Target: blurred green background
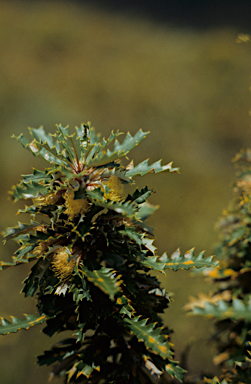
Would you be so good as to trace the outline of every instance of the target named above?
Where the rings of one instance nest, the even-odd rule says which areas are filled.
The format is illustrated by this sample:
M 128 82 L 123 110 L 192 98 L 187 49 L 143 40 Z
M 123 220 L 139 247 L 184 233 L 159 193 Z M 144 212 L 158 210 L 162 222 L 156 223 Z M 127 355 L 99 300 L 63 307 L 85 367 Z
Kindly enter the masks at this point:
M 134 133 L 140 128 L 151 133 L 132 155 L 136 162 L 149 157 L 152 162 L 162 158 L 164 163 L 171 161 L 181 168 L 181 173 L 153 175 L 138 179 L 138 186 L 146 185 L 157 190 L 150 201 L 161 207 L 148 223 L 155 227 L 156 241 L 160 254 L 166 251 L 170 254 L 180 246 L 182 253 L 194 246 L 197 252 L 206 249 L 207 255 L 211 254 L 218 235 L 214 230 L 215 222 L 232 196 L 231 184 L 235 171 L 231 160 L 238 150 L 251 144 L 249 109 L 251 105 L 250 82 L 251 45 L 236 43 L 237 34 L 246 32 L 240 27 L 220 26 L 202 29 L 155 21 L 147 16 L 141 17 L 135 13 L 108 12 L 102 7 L 66 2 L 0 2 L 0 106 L 1 138 L 0 144 L 1 174 L 1 229 L 16 225 L 17 220 L 30 220 L 15 216 L 18 206 L 7 200 L 8 190 L 20 180 L 20 175 L 30 173 L 32 167 L 43 168 L 45 163 L 33 157 L 11 138 L 11 134 L 28 134 L 27 126 L 38 127 L 42 124 L 47 132 L 54 132 L 56 122 L 73 127 L 89 120 L 105 136 L 117 129 Z M 189 341 L 195 340 L 188 359 L 188 368 L 193 375 L 201 371 L 218 372 L 211 362 L 213 350 L 207 341 L 211 324 L 205 320 L 187 317 L 182 308 L 189 296 L 209 289 L 203 280 L 184 271 L 168 273 L 160 277 L 166 289 L 174 294 L 174 301 L 165 314 L 165 322 L 175 330 L 173 338 L 177 360 Z M 42 327 L 38 327 L 0 338 L 0 381 L 4 384 L 41 384 L 47 382 L 49 371 L 47 367 L 37 368 L 35 356 L 64 335 L 50 339 L 41 333 Z M 26 265 L 1 272 L 0 316 L 14 315 L 20 317 L 24 313 L 36 313 L 35 299 L 25 299 L 19 293 L 29 268 Z M 16 246 L 11 243 L 1 247 L 1 260 L 9 261 Z

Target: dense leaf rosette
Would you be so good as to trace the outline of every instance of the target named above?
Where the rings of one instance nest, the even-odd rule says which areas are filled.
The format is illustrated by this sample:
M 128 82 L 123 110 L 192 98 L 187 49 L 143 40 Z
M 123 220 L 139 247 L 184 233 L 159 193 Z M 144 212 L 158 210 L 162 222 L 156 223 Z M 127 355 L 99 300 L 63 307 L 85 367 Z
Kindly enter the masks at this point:
M 15 138 L 35 156 L 40 156 L 51 165 L 43 171 L 34 169 L 32 174 L 24 176 L 22 181 L 12 189 L 12 196 L 15 201 L 22 199 L 28 200 L 32 203 L 19 212 L 30 214 L 32 220 L 28 224 L 20 223 L 15 227 L 6 229 L 5 240 L 14 239 L 20 245 L 11 263 L 1 262 L 1 269 L 34 261 L 29 276 L 25 279 L 23 290 L 26 297 L 36 295 L 40 316 L 38 320 L 27 317 L 27 321 L 13 320 L 13 325 L 3 319 L 0 333 L 14 332 L 20 328 L 27 328 L 37 322 L 46 321 L 45 334 L 50 335 L 67 330 L 73 331 L 73 338 L 64 340 L 39 357 L 39 364 L 56 364 L 51 376 L 65 375 L 67 383 L 75 382 L 90 383 L 150 383 L 165 372 L 182 381 L 183 371 L 173 359 L 173 347 L 169 339 L 169 331 L 163 324 L 160 315 L 168 305 L 169 297 L 156 278 L 149 274 L 150 270 L 164 272 L 165 268 L 173 270 L 216 266 L 211 257 L 205 259 L 202 252 L 195 256 L 192 250 L 182 255 L 177 251 L 170 257 L 165 254 L 159 257 L 153 244 L 153 235 L 144 222 L 157 208 L 146 201 L 153 191 L 146 187 L 127 195 L 125 187 L 131 185 L 134 176 L 162 172 L 177 172 L 179 168 L 173 168 L 171 163 L 162 166 L 160 160 L 150 165 L 147 159 L 134 167 L 133 162 L 123 165 L 123 161 L 127 161 L 128 153 L 142 141 L 148 133 L 140 130 L 133 136 L 128 133 L 122 141 L 118 141 L 119 131 L 100 141 L 94 129 L 87 124 L 75 129 L 75 134 L 70 134 L 68 129 L 59 125 L 55 135 L 47 135 L 43 128 L 29 129 L 33 139 L 30 143 L 22 134 Z

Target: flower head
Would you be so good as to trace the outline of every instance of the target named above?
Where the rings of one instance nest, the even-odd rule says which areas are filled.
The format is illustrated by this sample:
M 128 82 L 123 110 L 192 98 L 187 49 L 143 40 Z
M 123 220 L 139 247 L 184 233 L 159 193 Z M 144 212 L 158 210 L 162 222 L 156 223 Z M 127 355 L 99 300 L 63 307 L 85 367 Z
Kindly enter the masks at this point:
M 69 255 L 68 253 L 63 246 L 54 253 L 53 258 L 52 264 L 52 268 L 54 271 L 56 276 L 58 276 L 61 280 L 65 280 L 69 278 L 73 272 L 74 268 L 76 264 L 76 260 L 75 259 L 69 260 L 68 261 Z
M 107 181 L 107 186 L 110 190 L 109 192 L 105 193 L 104 197 L 107 199 L 114 201 L 118 201 L 122 199 L 124 190 L 123 187 L 123 186 L 119 178 L 114 176 L 110 176 L 108 182 Z
M 78 215 L 78 214 L 82 214 L 86 212 L 88 210 L 89 204 L 87 199 L 74 199 L 74 191 L 72 190 L 67 190 L 64 195 L 65 201 L 65 205 L 67 209 L 66 209 L 64 213 L 68 215 L 70 221 L 73 221 L 74 217 Z

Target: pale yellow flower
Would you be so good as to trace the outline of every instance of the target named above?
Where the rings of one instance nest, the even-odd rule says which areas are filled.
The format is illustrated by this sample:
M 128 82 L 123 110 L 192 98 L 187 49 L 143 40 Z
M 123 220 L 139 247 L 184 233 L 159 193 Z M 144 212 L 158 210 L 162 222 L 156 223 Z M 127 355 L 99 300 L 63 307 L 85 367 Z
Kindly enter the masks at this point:
M 70 220 L 72 221 L 76 215 L 77 216 L 78 214 L 82 214 L 84 213 L 88 210 L 89 206 L 88 200 L 86 199 L 75 199 L 74 201 L 74 191 L 70 190 L 67 190 L 64 195 L 66 209 L 64 213 L 68 215 Z
M 69 256 L 64 247 L 61 247 L 53 254 L 52 268 L 55 273 L 55 275 L 59 277 L 61 280 L 65 280 L 69 278 L 73 272 L 73 270 L 76 264 L 76 260 L 75 259 L 69 260 L 71 261 L 68 260 Z
M 107 181 L 107 186 L 110 190 L 109 192 L 104 194 L 105 199 L 108 199 L 114 201 L 118 201 L 122 199 L 124 191 L 123 186 L 119 178 L 114 176 L 110 176 L 108 182 Z
M 41 241 L 34 249 L 33 252 L 33 254 L 39 256 L 43 256 L 44 253 L 48 250 L 48 246 L 46 242 Z

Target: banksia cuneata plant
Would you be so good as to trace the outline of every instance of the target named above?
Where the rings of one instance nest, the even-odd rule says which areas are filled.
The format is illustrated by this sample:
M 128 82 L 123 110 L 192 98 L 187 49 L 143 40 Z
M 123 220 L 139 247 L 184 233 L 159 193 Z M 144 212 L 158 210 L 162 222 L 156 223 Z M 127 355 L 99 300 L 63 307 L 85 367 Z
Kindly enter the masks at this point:
M 224 368 L 220 381 L 216 377 L 212 383 L 217 383 L 224 379 L 226 383 L 250 383 L 251 373 L 251 291 L 251 149 L 238 153 L 234 160 L 237 164 L 239 169 L 234 186 L 234 196 L 228 207 L 224 212 L 217 225 L 220 234 L 216 252 L 219 263 L 218 268 L 211 268 L 203 272 L 209 282 L 214 283 L 214 291 L 209 295 L 202 295 L 197 299 L 193 297 L 187 307 L 194 315 L 201 315 L 214 319 L 215 331 L 210 338 L 216 343 L 219 353 L 213 361 Z
M 53 364 L 51 376 L 64 376 L 66 383 L 153 383 L 161 377 L 168 381 L 170 376 L 182 380 L 184 370 L 174 361 L 173 346 L 169 339 L 169 330 L 163 323 L 160 315 L 168 305 L 169 297 L 156 278 L 150 274 L 151 270 L 163 272 L 167 269 L 188 269 L 192 267 L 210 267 L 215 265 L 211 257 L 204 258 L 202 253 L 195 256 L 192 249 L 182 256 L 178 250 L 170 258 L 164 253 L 161 257 L 157 256 L 151 229 L 144 222 L 157 208 L 146 201 L 153 191 L 146 187 L 140 190 L 136 189 L 132 194 L 126 193 L 126 186 L 132 184 L 133 177 L 149 173 L 168 172 L 177 172 L 172 163 L 162 166 L 160 160 L 149 166 L 148 159 L 135 166 L 132 162 L 124 166 L 122 160 L 127 161 L 127 154 L 146 137 L 147 133 L 140 130 L 132 137 L 128 132 L 121 144 L 117 139 L 121 132 L 112 133 L 108 139 L 99 141 L 99 137 L 87 123 L 76 130 L 75 134 L 70 134 L 68 129 L 59 125 L 56 133 L 48 135 L 42 128 L 29 130 L 34 140 L 30 142 L 21 135 L 15 138 L 35 156 L 41 156 L 51 167 L 42 171 L 34 169 L 32 174 L 24 176 L 20 184 L 12 189 L 13 200 L 25 199 L 31 203 L 19 212 L 30 214 L 32 220 L 29 224 L 19 223 L 17 227 L 6 229 L 5 240 L 13 239 L 20 245 L 11 263 L 1 262 L 2 269 L 33 261 L 29 276 L 25 279 L 22 291 L 27 296 L 36 295 L 39 316 L 27 315 L 24 320 L 13 318 L 12 322 L 3 319 L 0 328 L 0 334 L 15 332 L 21 328 L 27 329 L 34 324 L 45 322 L 44 333 L 50 336 L 58 332 L 71 331 L 73 336 L 53 346 L 51 350 L 38 357 L 38 364 Z

